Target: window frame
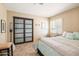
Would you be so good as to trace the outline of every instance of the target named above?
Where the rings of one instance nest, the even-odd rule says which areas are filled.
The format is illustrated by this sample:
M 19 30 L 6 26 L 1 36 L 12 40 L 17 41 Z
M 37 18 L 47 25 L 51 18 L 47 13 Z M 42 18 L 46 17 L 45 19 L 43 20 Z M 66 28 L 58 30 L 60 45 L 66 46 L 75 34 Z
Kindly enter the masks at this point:
M 61 34 L 63 32 L 63 19 L 62 18 L 52 19 L 50 20 L 50 33 L 58 33 L 58 34 Z M 54 32 L 53 27 L 54 24 L 53 23 L 55 21 L 55 24 L 57 22 L 57 25 L 56 26 L 60 28 L 61 27 L 61 29 L 57 29 L 56 32 Z M 59 21 L 61 22 L 59 23 Z M 61 26 L 59 27 L 59 26 Z M 60 25 L 59 25 L 60 24 Z

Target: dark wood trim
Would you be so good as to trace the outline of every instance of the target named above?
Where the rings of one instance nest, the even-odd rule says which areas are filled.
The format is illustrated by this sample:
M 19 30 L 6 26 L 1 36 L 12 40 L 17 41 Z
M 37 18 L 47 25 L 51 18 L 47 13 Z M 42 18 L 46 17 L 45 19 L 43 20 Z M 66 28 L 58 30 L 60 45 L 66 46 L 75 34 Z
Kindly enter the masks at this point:
M 33 25 L 31 24 L 26 24 L 25 22 L 25 25 Z M 22 23 L 14 23 L 17 24 L 24 24 Z
M 32 42 L 34 41 L 26 41 L 28 42 L 24 42 L 16 43 L 15 45 L 27 43 Z
M 34 19 L 28 18 L 21 17 L 15 16 L 13 16 L 13 18 L 22 19 L 28 20 L 32 20 Z
M 33 25 L 31 24 L 24 24 L 27 25 Z
M 24 32 L 27 33 L 33 33 L 31 32 Z
M 14 33 L 17 34 L 24 34 L 22 33 Z
M 33 29 L 31 28 L 14 28 L 17 29 Z
M 24 24 L 22 23 L 14 23 L 17 24 Z
M 27 29 L 33 29 L 31 28 L 24 28 Z
M 17 29 L 25 29 L 23 28 L 14 28 Z
M 44 56 L 38 48 L 37 47 L 37 52 L 40 56 Z
M 24 25 L 23 23 L 24 29 L 24 43 L 25 41 L 25 18 L 24 21 Z
M 17 24 L 22 24 L 24 23 L 14 23 Z M 31 24 L 24 24 L 26 25 L 33 25 Z
M 14 39 L 19 39 L 24 37 L 17 37 Z
M 30 33 L 32 33 L 32 41 L 26 41 L 29 42 L 33 42 L 33 19 L 28 18 L 20 17 L 13 16 L 13 36 L 14 44 L 17 44 L 26 43 L 25 37 L 26 39 L 25 34 L 26 33 L 27 33 L 26 31 L 25 33 L 25 29 L 32 29 L 32 32 L 27 32 Z M 15 33 L 16 35 L 15 31 L 16 27 L 15 29 L 15 24 L 21 24 L 19 23 L 15 23 L 15 19 L 23 19 L 24 21 L 23 20 L 24 24 L 22 23 L 24 27 L 24 38 L 24 42 L 16 43 L 15 40 Z M 32 24 L 25 24 L 25 20 L 32 20 Z M 32 28 L 25 28 L 25 25 L 32 25 Z M 19 29 L 18 27 L 17 29 Z M 23 28 L 22 27 L 22 29 L 23 29 Z
M 15 45 L 15 18 L 13 16 L 13 41 Z
M 35 28 L 33 26 L 34 26 L 33 22 L 34 23 L 32 18 L 32 41 L 34 40 L 34 35 L 33 37 L 34 32 L 33 30 Z

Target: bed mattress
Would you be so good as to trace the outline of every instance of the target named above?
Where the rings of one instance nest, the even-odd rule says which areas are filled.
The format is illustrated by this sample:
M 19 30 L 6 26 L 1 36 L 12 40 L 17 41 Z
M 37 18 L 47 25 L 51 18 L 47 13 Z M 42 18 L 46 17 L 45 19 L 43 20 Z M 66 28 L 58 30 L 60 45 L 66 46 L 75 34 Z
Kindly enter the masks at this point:
M 79 40 L 72 40 L 64 38 L 64 37 L 59 36 L 57 37 L 52 37 L 48 38 L 46 37 L 42 37 L 40 40 L 49 46 L 53 49 L 54 49 L 59 53 L 62 55 L 67 56 L 79 56 Z

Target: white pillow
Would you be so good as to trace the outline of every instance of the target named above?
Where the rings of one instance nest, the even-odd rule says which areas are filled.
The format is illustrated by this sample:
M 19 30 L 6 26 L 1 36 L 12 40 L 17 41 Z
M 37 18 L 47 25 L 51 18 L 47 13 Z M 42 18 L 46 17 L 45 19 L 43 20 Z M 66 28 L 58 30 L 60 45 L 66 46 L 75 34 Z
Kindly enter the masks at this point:
M 63 32 L 62 36 L 65 37 L 67 33 L 68 32 Z

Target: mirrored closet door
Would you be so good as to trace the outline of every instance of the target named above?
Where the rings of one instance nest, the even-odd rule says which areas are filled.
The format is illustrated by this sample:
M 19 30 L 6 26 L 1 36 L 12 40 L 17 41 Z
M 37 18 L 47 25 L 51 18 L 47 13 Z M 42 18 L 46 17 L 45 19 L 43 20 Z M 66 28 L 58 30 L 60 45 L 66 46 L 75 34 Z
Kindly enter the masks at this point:
M 18 17 L 17 17 L 12 18 L 14 19 L 13 24 L 14 25 L 13 28 L 14 28 L 13 33 L 14 42 L 15 44 L 22 43 L 29 42 L 33 41 L 33 20 L 31 19 Z

